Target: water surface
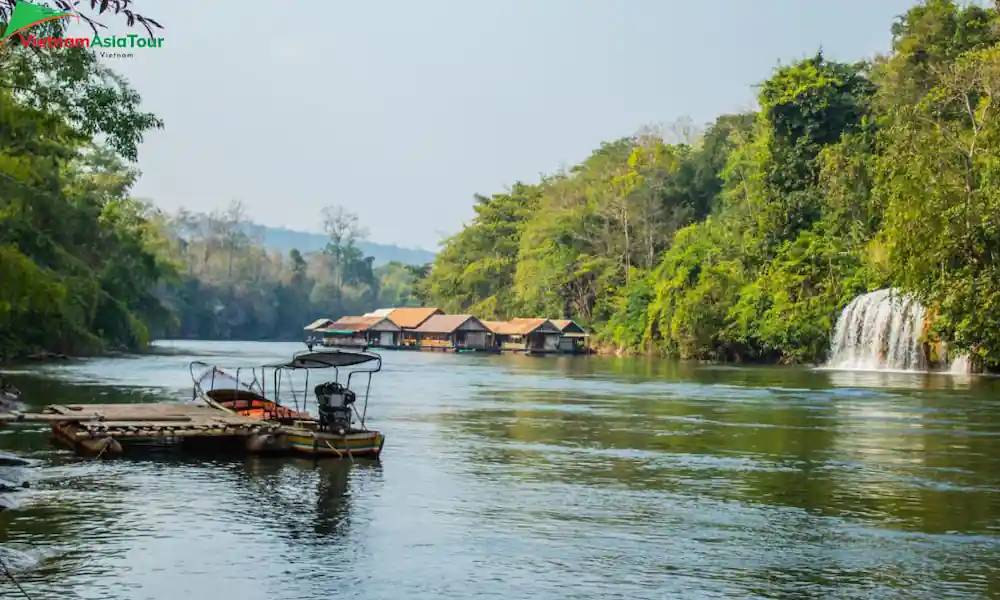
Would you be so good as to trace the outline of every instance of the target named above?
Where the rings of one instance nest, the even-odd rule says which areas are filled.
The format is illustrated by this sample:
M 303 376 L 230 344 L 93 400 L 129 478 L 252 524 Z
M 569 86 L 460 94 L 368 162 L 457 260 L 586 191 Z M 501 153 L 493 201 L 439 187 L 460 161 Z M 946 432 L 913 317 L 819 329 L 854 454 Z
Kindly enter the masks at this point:
M 383 372 L 374 380 L 368 423 L 388 434 L 382 463 L 166 455 L 98 462 L 81 460 L 52 446 L 41 425 L 0 431 L 0 447 L 37 459 L 32 489 L 15 495 L 22 507 L 0 514 L 0 540 L 26 568 L 17 575 L 32 598 L 271 600 L 314 598 L 788 598 L 1000 598 L 1000 381 L 986 378 L 709 366 L 637 359 L 452 355 L 386 351 Z M 101 359 L 14 370 L 13 380 L 37 407 L 52 403 L 177 401 L 191 396 L 188 362 L 197 359 L 237 366 L 281 360 L 300 348 L 299 344 L 174 342 L 145 357 Z M 17 597 L 13 586 L 0 582 L 0 598 Z

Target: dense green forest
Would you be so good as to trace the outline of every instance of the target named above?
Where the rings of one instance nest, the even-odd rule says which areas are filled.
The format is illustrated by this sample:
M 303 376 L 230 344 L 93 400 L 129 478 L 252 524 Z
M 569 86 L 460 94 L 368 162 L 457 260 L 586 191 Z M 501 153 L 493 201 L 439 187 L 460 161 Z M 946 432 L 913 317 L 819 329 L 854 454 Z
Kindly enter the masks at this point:
M 329 242 L 320 253 L 274 253 L 252 236 L 239 202 L 223 212 L 163 214 L 131 194 L 143 134 L 165 125 L 141 107 L 139 95 L 88 50 L 68 47 L 54 51 L 9 44 L 0 52 L 0 353 L 6 357 L 40 349 L 70 353 L 140 348 L 155 336 L 259 339 L 295 336 L 306 320 L 425 300 L 451 312 L 471 312 L 485 319 L 535 315 L 574 317 L 590 325 L 607 348 L 718 360 L 816 361 L 823 358 L 838 311 L 857 294 L 893 285 L 917 296 L 932 310 L 930 337 L 972 354 L 990 369 L 1000 366 L 1000 275 L 995 254 L 1000 250 L 1000 129 L 992 93 L 1000 88 L 1000 19 L 995 8 L 926 0 L 893 23 L 891 54 L 852 65 L 819 54 L 778 68 L 759 88 L 757 112 L 722 116 L 699 132 L 654 130 L 606 143 L 575 168 L 476 199 L 474 221 L 447 241 L 430 271 L 394 263 L 376 268 L 358 247 L 365 234 L 356 217 L 334 205 L 323 212 Z
M 304 255 L 294 250 L 283 256 L 269 251 L 247 233 L 246 218 L 239 202 L 222 213 L 166 215 L 130 194 L 140 172 L 135 167 L 144 133 L 164 126 L 161 120 L 141 108 L 139 95 L 119 76 L 99 62 L 92 51 L 80 48 L 40 49 L 13 42 L 0 49 L 0 360 L 37 351 L 83 354 L 115 349 L 140 350 L 155 336 L 253 339 L 294 337 L 314 317 L 366 311 L 377 305 L 410 304 L 413 280 L 422 270 L 392 262 L 376 269 L 357 247 L 365 232 L 355 216 L 335 206 L 323 211 L 329 242 L 323 251 Z M 122 5 L 115 2 L 103 17 L 126 21 Z M 61 35 L 62 21 L 45 23 L 45 35 Z M 0 18 L 7 19 L 12 3 L 0 0 Z M 133 13 L 130 18 L 142 25 L 151 24 Z
M 759 87 L 757 112 L 720 117 L 694 139 L 685 132 L 650 131 L 604 144 L 578 166 L 476 201 L 474 218 L 466 228 L 449 239 L 419 288 L 430 302 L 450 312 L 471 312 L 485 318 L 538 315 L 577 318 L 591 325 L 605 346 L 620 351 L 647 351 L 689 358 L 729 360 L 821 361 L 840 310 L 858 294 L 892 285 L 913 294 L 931 309 L 933 324 L 928 336 L 970 353 L 988 368 L 1000 366 L 1000 164 L 1000 127 L 994 93 L 1000 93 L 1000 22 L 995 9 L 940 0 L 926 0 L 899 18 L 891 27 L 892 53 L 855 64 L 840 63 L 821 54 L 780 67 Z

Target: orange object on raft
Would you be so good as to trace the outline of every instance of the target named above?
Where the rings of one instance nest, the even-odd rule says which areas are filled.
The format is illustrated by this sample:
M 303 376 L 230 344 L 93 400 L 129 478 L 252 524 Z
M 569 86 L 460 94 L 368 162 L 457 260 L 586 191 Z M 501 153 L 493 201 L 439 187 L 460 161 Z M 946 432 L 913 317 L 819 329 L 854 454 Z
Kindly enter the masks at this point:
M 308 412 L 300 412 L 277 404 L 270 400 L 263 400 L 255 398 L 228 400 L 215 399 L 218 403 L 240 415 L 263 420 L 300 419 L 307 419 L 312 418 Z M 220 393 L 217 391 L 208 393 L 218 397 L 228 395 L 224 392 Z
M 347 368 L 375 361 L 377 365 L 375 369 L 357 371 L 368 374 L 368 383 L 370 387 L 371 375 L 381 368 L 381 357 L 376 354 L 360 351 L 335 350 L 296 353 L 291 360 L 275 364 L 238 369 L 231 373 L 201 361 L 192 361 L 190 368 L 194 389 L 194 397 L 216 407 L 228 410 L 240 415 L 268 421 L 316 420 L 306 409 L 307 397 L 302 397 L 302 411 L 298 411 L 299 403 L 290 381 L 282 385 L 282 375 L 291 371 L 306 371 L 306 384 L 308 390 L 308 372 L 317 369 L 333 369 L 336 374 L 340 368 Z M 351 396 L 353 402 L 354 392 L 340 385 L 335 374 L 332 384 L 326 383 L 316 387 L 317 402 L 322 402 L 328 392 L 341 399 Z M 282 387 L 289 390 L 295 401 L 295 410 L 281 404 L 280 394 Z M 249 371 L 250 384 L 241 380 L 241 371 L 245 374 Z M 361 430 L 365 432 L 363 412 L 358 415 L 361 419 Z M 349 421 L 343 424 L 349 430 L 354 429 Z M 349 387 L 353 373 L 349 373 L 346 382 Z M 349 408 L 342 417 L 350 418 L 351 412 Z M 269 390 L 267 384 L 268 378 L 272 384 Z M 367 390 L 365 396 L 365 408 L 367 404 Z

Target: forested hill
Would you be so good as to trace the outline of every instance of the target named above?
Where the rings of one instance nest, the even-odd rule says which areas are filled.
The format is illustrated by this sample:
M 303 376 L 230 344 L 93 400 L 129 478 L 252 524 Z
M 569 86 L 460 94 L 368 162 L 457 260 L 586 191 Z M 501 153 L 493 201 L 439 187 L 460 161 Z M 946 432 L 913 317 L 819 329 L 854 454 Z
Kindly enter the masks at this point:
M 304 232 L 249 223 L 246 231 L 253 237 L 260 239 L 265 246 L 285 254 L 295 248 L 304 253 L 322 251 L 330 239 L 324 234 Z M 417 248 L 407 248 L 389 244 L 381 244 L 361 239 L 357 244 L 360 251 L 367 256 L 373 257 L 375 266 L 380 266 L 392 262 L 418 266 L 433 262 L 435 256 L 433 252 Z
M 859 63 L 845 63 L 821 54 L 780 67 L 759 87 L 758 112 L 721 116 L 696 139 L 665 139 L 663 135 L 644 134 L 604 143 L 582 165 L 476 200 L 474 221 L 445 244 L 420 288 L 430 302 L 450 312 L 470 312 L 484 318 L 543 315 L 578 318 L 592 326 L 606 347 L 703 359 L 785 361 L 822 361 L 839 311 L 856 295 L 892 285 L 916 296 L 930 309 L 925 341 L 943 341 L 989 368 L 1000 367 L 1000 74 L 1000 26 L 995 9 L 943 0 L 926 0 L 885 28 L 892 39 L 892 53 Z

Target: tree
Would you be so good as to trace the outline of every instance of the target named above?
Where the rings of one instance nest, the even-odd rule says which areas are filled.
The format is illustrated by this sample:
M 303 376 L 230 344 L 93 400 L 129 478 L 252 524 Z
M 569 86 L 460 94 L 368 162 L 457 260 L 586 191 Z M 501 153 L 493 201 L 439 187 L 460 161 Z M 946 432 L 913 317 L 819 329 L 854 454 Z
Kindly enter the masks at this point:
M 97 12 L 97 16 L 106 15 L 124 16 L 127 26 L 141 25 L 151 37 L 155 29 L 163 29 L 162 25 L 152 18 L 140 15 L 134 11 L 132 0 L 89 0 L 89 12 L 79 10 L 80 0 L 52 0 L 59 11 L 71 13 L 87 23 L 96 34 L 104 25 L 95 19 L 92 13 Z M 17 0 L 0 0 L 0 20 L 8 23 Z
M 895 283 L 915 292 L 940 311 L 939 333 L 962 350 L 974 352 L 978 359 L 992 366 L 1000 364 L 1000 338 L 989 324 L 1000 317 L 1000 267 L 1000 194 L 996 193 L 1000 182 L 1000 47 L 969 51 L 935 72 L 939 84 L 917 103 L 894 110 L 895 125 L 883 135 L 885 151 L 878 162 L 880 175 L 877 190 L 886 203 L 885 236 Z
M 64 48 L 55 53 L 9 43 L 0 54 L 0 94 L 9 95 L 14 101 L 47 114 L 57 115 L 66 130 L 63 135 L 70 135 L 79 143 L 84 143 L 96 136 L 104 136 L 108 147 L 126 160 L 134 162 L 138 155 L 138 148 L 147 130 L 163 128 L 163 122 L 154 115 L 140 109 L 140 96 L 122 77 L 100 62 L 93 51 L 85 48 Z M 60 21 L 52 21 L 41 25 L 48 35 L 61 34 L 63 26 Z
M 362 253 L 357 247 L 357 242 L 363 239 L 368 233 L 360 224 L 358 216 L 339 205 L 325 207 L 322 211 L 324 230 L 329 239 L 323 253 L 332 258 L 332 266 L 335 273 L 334 282 L 338 288 L 348 281 L 365 279 L 365 268 L 357 264 L 363 261 Z

